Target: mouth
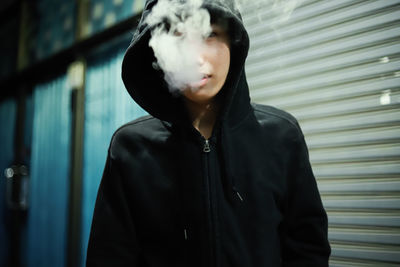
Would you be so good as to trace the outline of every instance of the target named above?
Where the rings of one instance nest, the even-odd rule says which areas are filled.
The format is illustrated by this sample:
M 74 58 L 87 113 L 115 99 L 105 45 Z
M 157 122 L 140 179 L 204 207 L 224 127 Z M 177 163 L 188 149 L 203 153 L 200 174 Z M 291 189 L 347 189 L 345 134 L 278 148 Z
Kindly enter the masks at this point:
M 212 75 L 206 74 L 204 74 L 201 80 L 200 80 L 196 82 L 190 83 L 190 87 L 195 88 L 200 88 L 206 85 L 211 77 L 212 77 Z

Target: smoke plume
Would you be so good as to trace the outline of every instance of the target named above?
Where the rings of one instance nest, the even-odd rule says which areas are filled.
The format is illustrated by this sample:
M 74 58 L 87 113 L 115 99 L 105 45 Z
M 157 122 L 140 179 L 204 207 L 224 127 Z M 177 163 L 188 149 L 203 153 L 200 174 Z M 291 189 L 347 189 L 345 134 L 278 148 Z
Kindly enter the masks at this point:
M 196 83 L 202 79 L 203 75 L 200 70 L 199 60 L 203 51 L 207 48 L 204 41 L 207 36 L 211 33 L 210 16 L 209 12 L 203 7 L 203 0 L 159 0 L 147 17 L 145 22 L 152 28 L 149 46 L 153 49 L 155 57 L 157 61 L 153 63 L 153 67 L 162 70 L 164 74 L 164 78 L 168 85 L 171 92 L 175 93 L 188 88 L 190 84 Z M 260 7 L 267 6 L 281 13 L 280 17 L 287 21 L 299 0 L 213 0 L 216 2 L 228 2 L 232 4 L 241 12 L 249 5 L 256 12 Z
M 157 61 L 154 65 L 162 69 L 164 73 L 166 82 L 167 82 L 171 91 L 182 90 L 188 87 L 189 84 L 197 82 L 201 80 L 203 75 L 200 71 L 199 58 L 203 50 L 205 49 L 204 40 L 211 32 L 210 15 L 207 10 L 201 7 L 203 0 L 189 0 L 185 2 L 177 0 L 170 1 L 168 0 L 160 0 L 145 21 L 152 27 L 156 27 L 152 31 L 152 36 L 149 44 L 152 48 Z

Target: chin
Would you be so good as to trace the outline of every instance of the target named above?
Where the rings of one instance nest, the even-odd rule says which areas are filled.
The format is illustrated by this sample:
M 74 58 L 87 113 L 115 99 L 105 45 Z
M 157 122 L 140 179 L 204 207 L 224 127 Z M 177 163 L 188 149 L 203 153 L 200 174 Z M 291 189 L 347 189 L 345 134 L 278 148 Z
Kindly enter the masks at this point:
M 197 97 L 186 97 L 188 100 L 194 103 L 199 104 L 206 104 L 210 102 L 211 100 L 212 102 L 213 97 L 199 96 Z

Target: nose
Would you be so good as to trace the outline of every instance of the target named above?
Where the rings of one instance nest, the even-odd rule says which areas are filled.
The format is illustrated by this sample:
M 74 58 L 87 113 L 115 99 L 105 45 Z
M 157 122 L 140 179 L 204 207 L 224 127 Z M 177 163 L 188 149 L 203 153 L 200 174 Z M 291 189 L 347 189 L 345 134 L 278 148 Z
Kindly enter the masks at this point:
M 200 54 L 199 54 L 197 60 L 198 65 L 200 65 L 200 66 L 204 64 L 205 62 L 205 60 L 204 55 Z

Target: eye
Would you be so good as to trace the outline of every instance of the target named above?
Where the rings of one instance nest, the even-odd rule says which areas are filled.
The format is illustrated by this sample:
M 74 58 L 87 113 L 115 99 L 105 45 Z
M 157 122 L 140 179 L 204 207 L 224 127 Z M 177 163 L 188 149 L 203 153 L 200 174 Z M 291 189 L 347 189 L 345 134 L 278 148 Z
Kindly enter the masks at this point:
M 183 33 L 176 30 L 175 32 L 174 30 L 174 36 L 175 36 L 179 37 L 183 35 Z
M 212 31 L 207 37 L 207 38 L 211 38 L 219 36 L 217 35 L 219 34 L 215 31 Z

